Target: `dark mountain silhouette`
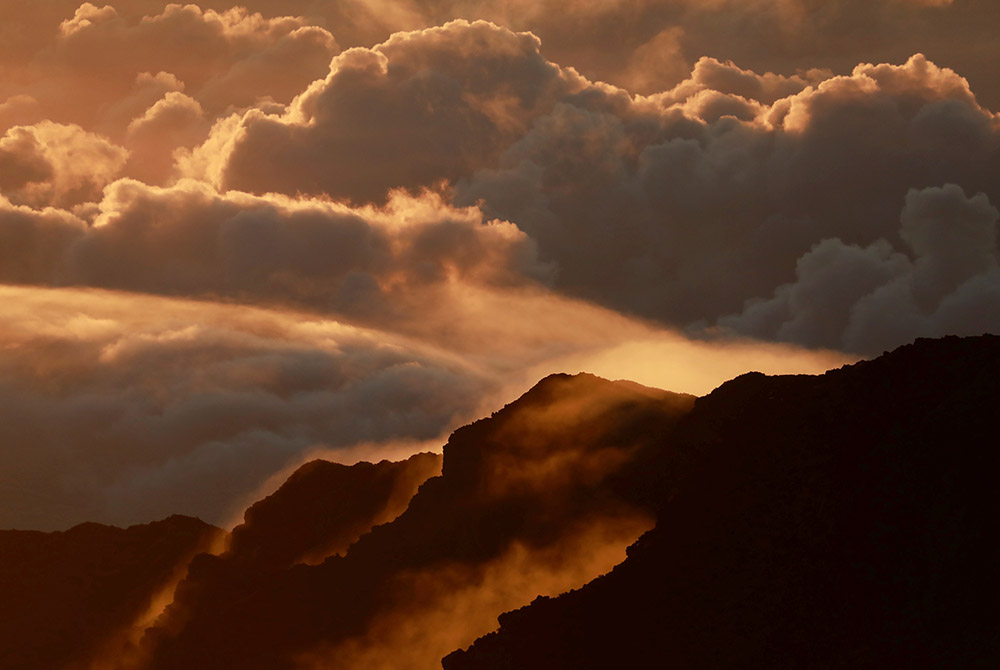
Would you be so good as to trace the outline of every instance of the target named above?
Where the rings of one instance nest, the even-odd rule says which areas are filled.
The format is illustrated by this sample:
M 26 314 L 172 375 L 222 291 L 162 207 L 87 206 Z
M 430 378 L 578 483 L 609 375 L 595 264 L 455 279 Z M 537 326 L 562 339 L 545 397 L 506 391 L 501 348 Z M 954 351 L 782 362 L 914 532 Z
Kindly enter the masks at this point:
M 252 581 L 228 558 L 198 557 L 172 605 L 143 640 L 150 668 L 290 668 L 334 660 L 337 668 L 440 667 L 440 656 L 489 630 L 497 613 L 527 602 L 538 592 L 562 592 L 608 569 L 623 556 L 624 547 L 652 524 L 651 509 L 655 498 L 651 468 L 676 420 L 692 407 L 694 398 L 586 375 L 554 375 L 491 417 L 457 430 L 444 448 L 443 474 L 424 482 L 402 515 L 362 536 L 343 556 L 332 556 L 320 564 L 279 568 L 290 556 L 267 560 L 272 569 L 255 571 Z M 270 500 L 250 510 L 247 530 L 234 532 L 234 552 L 257 555 L 274 534 L 283 534 L 282 519 L 297 525 Z M 295 477 L 275 497 L 308 498 L 295 492 L 304 476 Z M 295 530 L 293 546 L 308 535 Z
M 0 666 L 5 670 L 32 670 L 87 667 L 96 654 L 119 653 L 131 634 L 141 634 L 142 616 L 155 606 L 155 597 L 176 582 L 178 566 L 183 567 L 197 553 L 206 551 L 225 538 L 226 532 L 189 517 L 174 516 L 162 521 L 123 529 L 88 522 L 62 532 L 0 531 Z
M 199 555 L 191 562 L 187 575 L 177 588 L 173 603 L 146 640 L 146 646 L 131 667 L 145 667 L 160 661 L 150 658 L 150 640 L 166 631 L 190 631 L 198 628 L 201 617 L 222 607 L 241 607 L 253 592 L 295 566 L 318 562 L 343 553 L 362 535 L 378 524 L 390 521 L 403 511 L 421 483 L 441 472 L 442 456 L 421 452 L 402 462 L 359 463 L 349 466 L 318 460 L 307 463 L 297 469 L 277 491 L 247 509 L 243 523 L 234 528 L 229 548 L 220 555 Z M 191 667 L 200 667 L 200 661 L 192 661 Z M 284 616 L 276 611 L 270 615 Z
M 401 462 L 383 461 L 377 464 L 363 462 L 348 466 L 321 460 L 312 461 L 298 468 L 276 492 L 251 506 L 245 513 L 244 522 L 233 529 L 231 545 L 225 558 L 256 565 L 262 569 L 286 568 L 298 563 L 317 563 L 332 555 L 344 553 L 353 542 L 376 525 L 390 521 L 404 511 L 420 484 L 441 472 L 442 456 L 423 452 Z
M 1000 666 L 1000 544 L 996 539 L 1000 509 L 997 482 L 1000 465 L 997 414 L 1000 403 L 1000 337 L 921 340 L 881 357 L 816 376 L 743 375 L 699 400 L 671 437 L 671 450 L 663 453 L 657 526 L 629 549 L 629 558 L 610 573 L 575 591 L 500 616 L 500 630 L 443 659 L 445 670 L 596 668 L 994 668 Z

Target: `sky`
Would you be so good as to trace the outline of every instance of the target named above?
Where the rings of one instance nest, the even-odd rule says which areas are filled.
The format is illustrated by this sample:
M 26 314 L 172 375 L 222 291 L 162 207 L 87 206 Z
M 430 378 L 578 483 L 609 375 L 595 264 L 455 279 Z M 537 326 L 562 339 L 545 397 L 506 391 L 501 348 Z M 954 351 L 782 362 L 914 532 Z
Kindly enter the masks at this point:
M 510 0 L 370 0 L 173 4 L 141 0 L 101 3 L 0 1 L 0 527 L 53 530 L 90 520 L 127 526 L 182 512 L 225 526 L 280 473 L 317 455 L 347 463 L 439 449 L 451 429 L 500 408 L 547 373 L 583 371 L 700 395 L 744 371 L 817 373 L 930 335 L 999 333 L 1000 80 L 995 77 L 1000 7 L 994 0 Z

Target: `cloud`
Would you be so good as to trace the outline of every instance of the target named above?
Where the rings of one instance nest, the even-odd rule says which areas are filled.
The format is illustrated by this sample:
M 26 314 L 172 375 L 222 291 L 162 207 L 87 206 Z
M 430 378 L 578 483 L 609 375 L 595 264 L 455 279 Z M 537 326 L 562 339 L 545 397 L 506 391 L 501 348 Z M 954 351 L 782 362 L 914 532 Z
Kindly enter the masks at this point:
M 430 187 L 441 180 L 454 179 L 496 158 L 504 147 L 524 132 L 534 118 L 549 110 L 557 97 L 582 87 L 584 81 L 546 61 L 539 53 L 539 41 L 530 34 L 515 34 L 488 23 L 457 21 L 441 27 L 397 35 L 372 49 L 354 48 L 336 57 L 326 79 L 312 84 L 281 116 L 251 110 L 238 119 L 216 125 L 214 136 L 186 165 L 194 167 L 222 159 L 222 167 L 202 173 L 188 169 L 186 175 L 213 179 L 220 188 L 234 188 L 253 192 L 316 193 L 362 202 L 383 199 L 388 189 Z M 208 154 L 212 159 L 197 159 L 198 153 Z
M 129 123 L 167 91 L 183 91 L 196 100 L 210 119 L 265 101 L 288 102 L 314 79 L 322 78 L 328 71 L 330 59 L 339 49 L 332 34 L 302 17 L 264 15 L 224 4 L 217 9 L 144 0 L 124 0 L 113 5 L 46 2 L 46 8 L 26 12 L 23 7 L 9 7 L 11 31 L 19 33 L 10 45 L 4 64 L 10 67 L 9 84 L 0 86 L 0 103 L 9 108 L 16 99 L 33 101 L 30 107 L 19 104 L 17 114 L 0 112 L 0 122 L 34 123 L 46 119 L 60 123 L 74 123 L 121 141 Z M 5 17 L 9 6 L 17 3 L 4 0 Z
M 534 259 L 533 244 L 513 224 L 485 220 L 476 208 L 453 208 L 431 193 L 415 197 L 396 193 L 385 207 L 351 208 L 319 199 L 296 199 L 278 196 L 260 197 L 234 192 L 222 194 L 202 182 L 184 181 L 171 188 L 156 188 L 127 179 L 108 186 L 101 202 L 85 211 L 91 226 L 75 225 L 49 211 L 10 209 L 10 242 L 22 241 L 23 247 L 4 250 L 14 259 L 25 256 L 49 259 L 50 264 L 35 263 L 35 276 L 23 276 L 21 281 L 43 284 L 66 283 L 187 296 L 225 295 L 259 301 L 302 305 L 340 314 L 376 315 L 392 310 L 393 303 L 411 300 L 410 293 L 435 284 L 462 282 L 498 285 L 524 283 L 548 270 Z M 46 235 L 55 219 L 65 222 L 62 235 Z
M 0 462 L 4 476 L 0 483 L 0 527 L 62 528 L 87 519 L 124 525 L 181 512 L 224 524 L 278 472 L 317 456 L 348 462 L 440 448 L 447 430 L 495 410 L 550 372 L 591 368 L 616 377 L 634 374 L 641 360 L 645 381 L 684 391 L 706 392 L 739 370 L 818 372 L 847 360 L 842 356 L 775 349 L 769 361 L 751 347 L 695 343 L 609 312 L 544 293 L 448 286 L 434 312 L 390 323 L 397 332 L 361 328 L 318 315 L 212 302 L 76 289 L 0 288 L 6 315 L 0 334 Z
M 257 75 L 254 94 L 286 99 L 325 70 L 336 44 L 328 32 L 298 17 L 265 17 L 238 7 L 219 11 L 192 4 L 168 4 L 158 13 L 144 16 L 137 21 L 121 16 L 113 6 L 98 7 L 84 2 L 72 17 L 61 24 L 58 39 L 50 50 L 42 53 L 60 73 L 76 76 L 100 75 L 103 81 L 96 92 L 105 93 L 124 82 L 129 84 L 137 72 L 171 71 L 193 91 L 237 86 L 240 80 Z M 279 78 L 263 76 L 270 67 L 284 70 Z M 292 64 L 300 71 L 293 74 Z M 233 104 L 227 99 L 222 106 Z
M 863 0 L 831 0 L 820 5 L 812 0 L 640 0 L 625 4 L 603 0 L 560 0 L 489 2 L 481 0 L 413 0 L 390 4 L 357 0 L 333 5 L 305 1 L 286 3 L 287 11 L 324 16 L 343 45 L 371 46 L 399 30 L 411 30 L 440 24 L 452 19 L 485 19 L 515 31 L 530 31 L 541 38 L 547 59 L 577 68 L 584 76 L 627 87 L 644 87 L 641 93 L 669 90 L 686 77 L 692 64 L 705 55 L 738 63 L 745 68 L 790 76 L 817 68 L 839 73 L 849 72 L 858 62 L 898 62 L 919 51 L 969 76 L 975 88 L 992 109 L 1000 107 L 1000 90 L 991 69 L 993 32 L 1000 10 L 994 3 L 939 0 L 895 0 L 874 3 Z M 641 73 L 635 64 L 645 61 L 659 65 Z M 251 6 L 261 11 L 261 0 Z
M 0 140 L 0 192 L 12 202 L 37 207 L 53 206 L 66 208 L 98 197 L 103 187 L 117 176 L 127 160 L 128 151 L 93 133 L 88 132 L 76 125 L 65 125 L 44 121 L 31 126 L 17 126 L 10 128 Z
M 452 425 L 455 416 L 466 416 L 491 383 L 454 357 L 392 336 L 293 313 L 91 291 L 47 290 L 3 287 L 5 314 L 0 352 L 0 432 L 3 444 L 0 527 L 60 528 L 87 519 L 124 525 L 181 512 L 218 522 L 227 521 L 234 501 L 240 501 L 273 472 L 323 444 L 328 449 L 401 438 L 430 439 Z
M 897 251 L 883 238 L 866 247 L 849 245 L 836 238 L 823 240 L 797 261 L 795 282 L 777 287 L 773 298 L 749 300 L 742 313 L 720 319 L 722 327 L 760 337 L 873 354 L 913 336 L 971 335 L 1000 330 L 1000 260 L 996 243 L 998 211 L 982 193 L 969 199 L 958 186 L 911 190 L 907 195 L 899 234 L 910 255 Z
M 170 90 L 129 123 L 126 132 L 126 145 L 130 151 L 130 160 L 124 171 L 134 178 L 150 184 L 164 184 L 172 176 L 174 164 L 174 153 L 179 149 L 193 146 L 204 140 L 210 129 L 203 108 L 197 100 L 177 90 Z
M 594 88 L 560 102 L 502 155 L 497 166 L 483 169 L 456 184 L 454 199 L 459 204 L 477 203 L 488 216 L 515 222 L 538 246 L 539 260 L 555 265 L 554 287 L 560 291 L 678 326 L 693 328 L 739 309 L 747 298 L 767 294 L 794 277 L 795 260 L 826 238 L 864 247 L 882 238 L 895 241 L 900 202 L 907 190 L 953 183 L 997 201 L 1000 196 L 992 176 L 999 170 L 1000 127 L 994 114 L 978 106 L 964 78 L 917 55 L 901 65 L 860 65 L 849 76 L 829 77 L 818 83 L 758 75 L 713 61 L 703 60 L 688 82 L 663 95 L 623 100 L 612 91 Z

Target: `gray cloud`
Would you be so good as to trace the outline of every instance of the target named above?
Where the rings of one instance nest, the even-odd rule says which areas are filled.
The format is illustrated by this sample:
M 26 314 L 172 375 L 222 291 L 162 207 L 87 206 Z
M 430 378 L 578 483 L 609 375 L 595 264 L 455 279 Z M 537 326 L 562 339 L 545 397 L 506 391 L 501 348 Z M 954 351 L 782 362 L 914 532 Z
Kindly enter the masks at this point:
M 388 335 L 296 314 L 109 293 L 2 288 L 5 312 L 0 353 L 0 510 L 0 527 L 59 528 L 85 519 L 126 525 L 181 512 L 219 523 L 228 521 L 235 503 L 243 501 L 272 473 L 298 461 L 317 447 L 332 449 L 399 439 L 428 440 L 451 426 L 457 416 L 466 417 L 495 381 L 482 378 L 457 360 Z
M 779 286 L 768 300 L 750 300 L 741 314 L 720 318 L 719 323 L 727 329 L 768 339 L 778 339 L 873 354 L 916 336 L 971 335 L 1000 330 L 1000 266 L 996 241 L 998 213 L 983 193 L 968 199 L 959 186 L 911 190 L 907 195 L 899 235 L 912 256 L 897 251 L 884 239 L 863 248 L 830 238 L 819 243 L 796 262 L 796 282 Z
M 514 222 L 537 242 L 541 260 L 557 264 L 557 289 L 678 325 L 713 320 L 738 309 L 747 298 L 767 294 L 794 277 L 795 260 L 823 239 L 837 237 L 845 243 L 865 247 L 882 238 L 897 244 L 900 202 L 909 189 L 954 183 L 997 201 L 1000 136 L 995 115 L 977 105 L 964 79 L 917 56 L 902 65 L 859 66 L 850 77 L 834 77 L 769 104 L 731 93 L 773 90 L 774 80 L 762 77 L 758 87 L 747 85 L 745 71 L 734 71 L 731 78 L 716 76 L 728 90 L 717 91 L 695 81 L 660 96 L 623 103 L 615 95 L 596 90 L 565 100 L 505 152 L 497 167 L 484 169 L 456 185 L 457 203 L 478 202 L 487 214 Z

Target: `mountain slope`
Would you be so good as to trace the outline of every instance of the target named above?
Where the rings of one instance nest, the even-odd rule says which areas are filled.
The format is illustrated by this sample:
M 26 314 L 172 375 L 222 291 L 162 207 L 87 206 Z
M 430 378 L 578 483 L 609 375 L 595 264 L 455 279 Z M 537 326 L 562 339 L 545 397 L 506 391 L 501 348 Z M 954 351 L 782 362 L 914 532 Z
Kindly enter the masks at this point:
M 1000 590 L 1000 555 L 995 538 L 1000 509 L 995 480 L 1000 467 L 996 413 L 1000 402 L 1000 337 L 923 340 L 882 357 L 817 376 L 772 377 L 744 374 L 699 401 L 672 436 L 671 471 L 663 473 L 657 527 L 629 549 L 629 558 L 609 574 L 574 592 L 500 616 L 500 630 L 445 658 L 445 670 L 642 667 L 775 668 L 996 667 L 1000 662 L 1000 619 L 995 606 Z
M 298 563 L 317 563 L 332 555 L 345 553 L 352 543 L 374 526 L 390 521 L 402 512 L 420 485 L 429 478 L 440 473 L 442 458 L 438 454 L 420 453 L 400 462 L 360 463 L 350 466 L 319 460 L 309 462 L 297 469 L 276 492 L 246 509 L 244 522 L 233 529 L 231 545 L 225 557 L 244 563 L 252 563 L 263 569 L 286 568 Z
M 152 669 L 236 667 L 269 669 L 334 665 L 339 668 L 439 668 L 441 655 L 489 630 L 497 613 L 527 602 L 539 592 L 557 593 L 581 584 L 620 561 L 627 545 L 652 524 L 653 490 L 649 464 L 655 462 L 674 423 L 693 405 L 693 397 L 649 389 L 627 382 L 611 382 L 588 375 L 554 375 L 491 417 L 455 431 L 444 448 L 443 474 L 425 481 L 402 515 L 362 536 L 343 556 L 333 556 L 318 565 L 301 565 L 259 573 L 249 585 L 211 560 L 194 561 L 189 582 L 208 585 L 199 597 L 182 587 L 174 604 L 143 641 Z
M 63 532 L 0 531 L 0 601 L 3 611 L 0 629 L 0 666 L 7 670 L 38 670 L 44 668 L 87 668 L 96 655 L 115 652 L 117 646 L 126 645 L 133 626 L 142 625 L 142 616 L 152 608 L 161 589 L 168 588 L 194 554 L 208 550 L 225 539 L 226 532 L 189 517 L 174 516 L 162 521 L 123 529 L 91 523 L 82 524 Z

